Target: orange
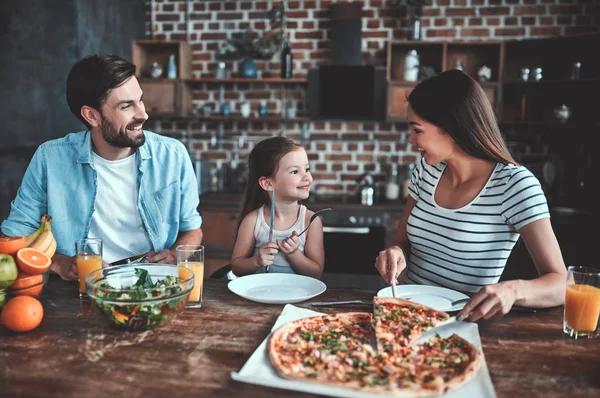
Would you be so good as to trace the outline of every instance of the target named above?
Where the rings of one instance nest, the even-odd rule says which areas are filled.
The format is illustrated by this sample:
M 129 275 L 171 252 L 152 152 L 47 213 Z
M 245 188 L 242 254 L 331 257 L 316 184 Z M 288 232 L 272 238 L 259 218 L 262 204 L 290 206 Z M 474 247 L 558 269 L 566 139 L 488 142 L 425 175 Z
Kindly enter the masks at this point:
M 0 254 L 6 254 L 13 255 L 21 249 L 26 247 L 26 242 L 25 237 L 21 236 L 13 236 L 9 237 L 0 237 Z
M 18 296 L 9 300 L 3 307 L 0 319 L 6 328 L 16 332 L 26 332 L 35 329 L 42 321 L 44 312 L 40 301 L 35 298 L 28 296 Z
M 19 272 L 17 278 L 10 287 L 12 289 L 16 289 L 11 292 L 14 296 L 25 295 L 36 297 L 42 292 L 43 286 L 41 283 L 43 280 L 42 274 L 33 275 L 22 272 Z
M 43 252 L 39 250 L 32 248 L 22 248 L 17 252 L 16 257 L 17 263 L 21 271 L 31 274 L 40 274 L 48 270 L 51 264 L 51 259 Z

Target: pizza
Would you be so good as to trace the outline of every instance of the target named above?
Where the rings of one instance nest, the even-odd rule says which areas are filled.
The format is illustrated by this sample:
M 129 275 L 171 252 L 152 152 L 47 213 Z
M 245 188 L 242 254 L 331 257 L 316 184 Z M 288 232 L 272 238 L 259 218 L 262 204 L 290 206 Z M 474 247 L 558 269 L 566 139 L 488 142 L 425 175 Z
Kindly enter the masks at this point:
M 360 391 L 376 394 L 411 397 L 434 396 L 459 387 L 474 377 L 481 366 L 481 354 L 472 344 L 455 334 L 447 338 L 435 337 L 421 344 L 411 344 L 426 331 L 448 319 L 449 315 L 415 303 L 400 299 L 374 298 L 374 314 L 358 312 L 325 315 L 301 319 L 283 326 L 272 334 L 267 344 L 268 356 L 273 367 L 281 377 L 345 387 Z
M 375 297 L 373 300 L 374 325 L 377 338 L 377 348 L 379 352 L 396 353 L 402 350 L 412 342 L 428 330 L 440 324 L 449 319 L 449 315 L 445 312 L 441 312 L 420 304 L 399 298 Z

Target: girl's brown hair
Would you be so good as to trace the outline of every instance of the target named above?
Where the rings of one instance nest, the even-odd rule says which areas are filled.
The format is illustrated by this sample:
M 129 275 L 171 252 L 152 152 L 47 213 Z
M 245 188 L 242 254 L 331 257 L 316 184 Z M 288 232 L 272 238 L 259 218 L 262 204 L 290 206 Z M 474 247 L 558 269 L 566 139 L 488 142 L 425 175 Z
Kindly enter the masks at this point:
M 260 177 L 271 177 L 276 174 L 279 162 L 283 156 L 290 152 L 303 148 L 300 144 L 288 137 L 277 136 L 262 140 L 254 147 L 249 156 L 248 165 L 249 170 L 247 183 L 244 190 L 240 217 L 238 227 L 247 214 L 265 204 L 270 203 L 270 198 L 267 192 L 264 191 L 259 184 Z
M 436 76 L 419 83 L 408 96 L 407 100 L 413 111 L 423 119 L 445 130 L 466 153 L 477 158 L 484 159 L 506 164 L 517 164 L 511 155 L 500 132 L 494 112 L 488 99 L 480 85 L 468 75 L 459 70 L 448 70 Z

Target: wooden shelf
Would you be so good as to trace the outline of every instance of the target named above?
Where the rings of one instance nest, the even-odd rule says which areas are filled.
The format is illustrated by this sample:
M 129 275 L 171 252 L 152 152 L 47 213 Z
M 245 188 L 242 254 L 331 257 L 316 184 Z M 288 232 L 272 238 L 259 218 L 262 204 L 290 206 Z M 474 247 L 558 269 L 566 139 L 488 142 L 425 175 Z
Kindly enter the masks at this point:
M 222 79 L 216 78 L 206 78 L 188 79 L 185 81 L 192 84 L 197 83 L 199 84 L 206 83 L 227 84 L 242 83 L 276 84 L 308 84 L 308 79 L 304 77 L 292 78 L 286 79 L 274 77 L 264 78 L 250 78 L 234 77 L 232 78 L 226 78 Z
M 529 81 L 526 82 L 522 81 L 507 81 L 502 83 L 508 85 L 534 85 L 557 84 L 581 84 L 600 83 L 600 79 L 592 79 L 589 78 L 585 79 L 579 79 L 557 80 L 551 80 Z
M 306 122 L 310 121 L 309 116 L 301 116 L 293 118 L 285 117 L 278 115 L 270 115 L 262 116 L 258 117 L 254 116 L 245 117 L 241 115 L 237 114 L 228 115 L 227 116 L 221 115 L 207 116 L 209 117 L 200 116 L 196 117 L 192 116 L 194 119 L 202 121 L 213 121 L 222 122 L 233 121 L 237 122 L 241 121 L 256 122 Z

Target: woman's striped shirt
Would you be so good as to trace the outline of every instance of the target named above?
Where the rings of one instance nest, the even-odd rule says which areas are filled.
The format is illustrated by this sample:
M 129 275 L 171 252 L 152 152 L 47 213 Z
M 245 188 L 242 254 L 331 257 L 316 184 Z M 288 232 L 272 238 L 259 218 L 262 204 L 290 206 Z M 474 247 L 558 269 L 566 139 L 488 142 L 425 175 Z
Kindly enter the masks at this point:
M 510 253 L 520 235 L 518 230 L 529 223 L 549 216 L 547 201 L 537 178 L 525 167 L 498 163 L 482 191 L 469 204 L 457 209 L 445 209 L 435 203 L 434 194 L 447 163 L 427 165 L 422 158 L 413 172 L 408 192 L 417 202 L 408 219 L 407 232 L 411 247 L 405 283 L 434 285 L 465 292 L 476 292 L 483 286 L 496 283 L 500 278 Z

